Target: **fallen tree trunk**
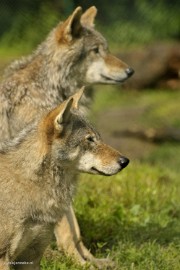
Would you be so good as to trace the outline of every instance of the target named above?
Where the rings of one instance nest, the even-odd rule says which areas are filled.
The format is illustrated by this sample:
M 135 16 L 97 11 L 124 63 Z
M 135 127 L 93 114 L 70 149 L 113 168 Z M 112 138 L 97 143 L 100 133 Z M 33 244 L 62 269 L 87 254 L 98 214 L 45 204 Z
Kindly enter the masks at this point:
M 175 89 L 180 90 L 180 43 L 157 43 L 141 48 L 136 49 L 129 52 L 119 54 L 119 57 L 127 63 L 135 70 L 135 74 L 129 79 L 124 83 L 124 88 L 132 89 L 155 88 L 164 88 Z
M 168 141 L 175 142 L 180 142 L 180 129 L 172 128 L 168 127 L 170 128 L 161 128 L 157 129 L 153 128 L 149 128 L 145 130 L 140 129 L 136 128 L 129 129 L 122 131 L 116 131 L 112 134 L 116 137 L 119 136 L 126 136 L 139 138 L 139 139 L 153 142 L 157 143 L 168 142 Z

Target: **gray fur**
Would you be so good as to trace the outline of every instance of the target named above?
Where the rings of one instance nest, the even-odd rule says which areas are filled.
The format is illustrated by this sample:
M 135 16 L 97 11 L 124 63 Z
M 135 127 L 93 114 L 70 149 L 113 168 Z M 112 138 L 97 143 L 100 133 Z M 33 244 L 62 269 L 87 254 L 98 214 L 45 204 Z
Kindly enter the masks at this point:
M 47 110 L 52 108 L 57 105 L 75 92 L 79 88 L 87 84 L 85 80 L 85 71 L 84 62 L 87 61 L 84 57 L 88 53 L 89 47 L 94 45 L 91 43 L 104 43 L 104 39 L 99 33 L 92 29 L 90 30 L 84 29 L 85 35 L 69 48 L 69 47 L 65 50 L 60 49 L 55 51 L 54 46 L 54 29 L 45 40 L 31 56 L 25 57 L 12 63 L 6 72 L 3 80 L 0 86 L 0 116 L 4 124 L 2 126 L 0 132 L 0 140 L 13 137 L 20 130 L 34 117 L 37 110 Z M 91 90 L 86 92 L 81 102 L 82 110 L 86 111 L 92 96 Z M 33 70 L 31 69 L 30 65 L 33 65 Z M 32 112 L 33 109 L 35 113 Z
M 120 153 L 106 145 L 102 141 L 100 136 L 93 127 L 80 113 L 76 108 L 68 107 L 71 101 L 70 99 L 51 111 L 47 115 L 26 128 L 17 138 L 4 144 L 0 151 L 0 215 L 1 219 L 0 226 L 0 269 L 10 269 L 8 268 L 1 268 L 1 264 L 7 264 L 12 261 L 21 261 L 32 262 L 28 269 L 39 269 L 40 260 L 47 245 L 50 243 L 55 225 L 69 208 L 73 197 L 76 183 L 75 175 L 79 171 L 94 173 L 91 167 L 87 168 L 87 163 L 85 157 L 92 156 L 93 167 L 97 168 L 96 174 L 102 168 L 106 171 L 113 164 L 117 164 L 112 174 L 116 173 L 121 170 L 119 163 Z M 56 122 L 56 119 L 64 119 L 60 122 Z M 91 136 L 94 140 L 88 140 Z

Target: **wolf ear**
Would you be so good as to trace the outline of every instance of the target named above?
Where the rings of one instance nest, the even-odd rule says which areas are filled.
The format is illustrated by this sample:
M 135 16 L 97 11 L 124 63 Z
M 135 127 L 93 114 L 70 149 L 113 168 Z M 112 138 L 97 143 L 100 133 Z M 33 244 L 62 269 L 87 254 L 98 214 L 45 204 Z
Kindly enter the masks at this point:
M 85 87 L 83 86 L 81 89 L 72 96 L 73 100 L 73 102 L 72 106 L 74 109 L 78 109 L 79 108 L 78 104 L 79 106 L 79 102 L 84 92 Z
M 81 21 L 82 25 L 92 27 L 94 27 L 94 21 L 97 14 L 97 10 L 95 6 L 93 6 L 91 7 L 85 11 L 81 17 Z
M 66 101 L 63 102 L 58 109 L 59 111 L 55 118 L 54 123 L 55 129 L 61 131 L 64 127 L 71 119 L 72 113 L 71 114 L 71 109 L 78 109 L 78 105 L 81 98 L 84 92 L 84 88 L 86 87 L 82 87 L 81 89 L 72 96 Z
M 66 128 L 68 123 L 70 122 L 72 114 L 71 111 L 72 106 L 73 102 L 73 98 L 71 96 L 70 98 L 62 103 L 57 107 L 48 113 L 42 121 L 40 125 L 40 129 L 45 136 L 49 144 L 50 143 L 51 143 L 54 137 L 55 136 L 60 134 L 65 131 Z
M 59 43 L 61 40 L 68 41 L 70 42 L 73 38 L 77 38 L 80 36 L 82 28 L 81 22 L 80 21 L 82 13 L 82 9 L 81 7 L 77 7 L 74 11 L 69 17 L 66 21 L 61 24 L 59 24 L 56 30 L 56 38 Z
M 59 108 L 60 108 L 60 110 L 54 121 L 54 126 L 57 131 L 61 131 L 63 130 L 65 125 L 70 121 L 72 115 L 71 110 L 73 102 L 73 98 L 69 98 L 69 99 L 61 104 Z

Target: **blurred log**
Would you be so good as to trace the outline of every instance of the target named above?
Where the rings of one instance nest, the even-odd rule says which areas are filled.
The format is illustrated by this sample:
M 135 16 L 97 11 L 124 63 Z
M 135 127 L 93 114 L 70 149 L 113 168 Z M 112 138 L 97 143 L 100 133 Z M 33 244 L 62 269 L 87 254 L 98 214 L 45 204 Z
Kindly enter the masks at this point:
M 129 129 L 122 131 L 116 131 L 112 134 L 116 137 L 123 136 L 134 137 L 138 138 L 142 140 L 151 141 L 151 142 L 160 143 L 169 141 L 174 142 L 180 142 L 180 129 L 173 128 L 168 127 L 170 128 L 161 128 L 157 129 L 153 128 L 149 128 L 145 130 L 140 129 L 136 128 Z
M 138 89 L 147 88 L 161 88 L 180 89 L 180 43 L 157 43 L 150 46 L 141 49 L 137 49 L 126 53 L 122 53 L 118 56 L 122 59 L 129 65 L 134 68 L 135 74 L 128 80 L 124 84 L 124 88 Z

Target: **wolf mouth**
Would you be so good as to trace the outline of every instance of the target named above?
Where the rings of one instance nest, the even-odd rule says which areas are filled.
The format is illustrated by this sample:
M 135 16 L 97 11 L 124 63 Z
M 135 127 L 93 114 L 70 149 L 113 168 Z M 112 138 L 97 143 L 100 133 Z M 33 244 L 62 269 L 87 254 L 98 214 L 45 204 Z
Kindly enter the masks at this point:
M 101 73 L 101 77 L 108 81 L 113 81 L 119 83 L 123 82 L 127 79 L 126 78 L 124 79 L 119 79 L 119 80 L 106 76 L 102 74 Z
M 110 176 L 111 176 L 111 174 L 107 174 L 99 170 L 94 167 L 92 167 L 91 170 L 93 172 L 95 172 L 99 174 L 99 175 Z

